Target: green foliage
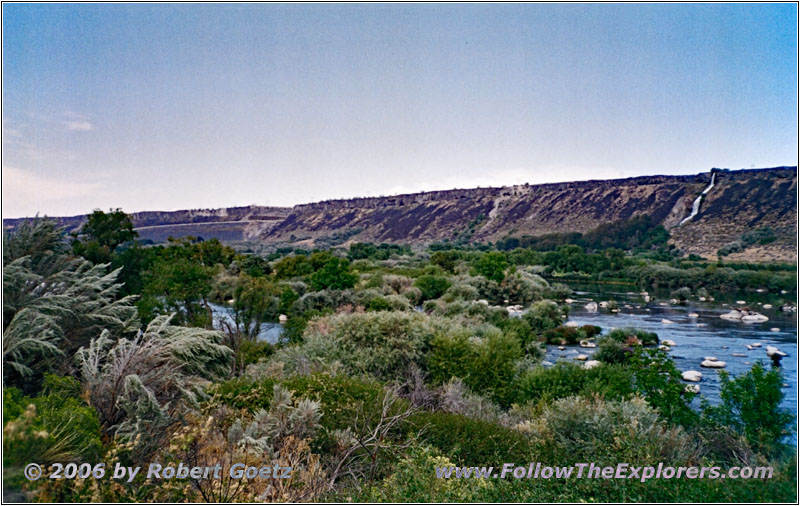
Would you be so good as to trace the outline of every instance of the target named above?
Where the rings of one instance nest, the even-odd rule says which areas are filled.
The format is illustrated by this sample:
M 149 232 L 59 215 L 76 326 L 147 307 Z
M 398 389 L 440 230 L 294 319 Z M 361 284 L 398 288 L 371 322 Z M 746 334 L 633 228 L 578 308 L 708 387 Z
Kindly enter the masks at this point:
M 779 407 L 784 395 L 782 389 L 783 378 L 779 369 L 766 370 L 760 362 L 756 362 L 747 373 L 733 377 L 726 371 L 719 371 L 721 383 L 721 403 L 717 406 L 705 405 L 703 416 L 713 422 L 730 427 L 743 435 L 752 446 L 768 455 L 780 453 L 785 447 L 784 438 L 791 434 L 794 418 L 791 413 Z
M 437 467 L 446 467 L 454 465 L 452 461 L 442 455 L 435 449 L 425 446 L 413 445 L 407 455 L 396 464 L 394 473 L 379 482 L 361 487 L 352 494 L 348 494 L 347 499 L 359 502 L 404 503 L 447 502 L 461 503 L 479 502 L 483 492 L 490 486 L 487 479 L 475 480 L 438 479 L 434 472 Z
M 116 279 L 119 271 L 107 272 L 107 264 L 93 265 L 84 259 L 67 256 L 57 228 L 47 220 L 38 220 L 30 224 L 21 226 L 12 234 L 7 234 L 3 244 L 4 256 L 3 279 L 3 343 L 4 381 L 8 384 L 18 384 L 34 391 L 42 373 L 50 371 L 69 372 L 71 355 L 104 328 L 116 334 L 131 332 L 138 325 L 131 297 L 116 298 L 120 285 Z M 65 355 L 69 360 L 58 359 Z
M 234 294 L 233 314 L 236 325 L 241 329 L 243 333 L 251 338 L 256 338 L 264 321 L 276 321 L 280 306 L 279 289 L 267 279 L 262 277 L 253 278 L 248 276 L 240 276 Z
M 605 365 L 589 369 L 583 369 L 578 365 L 564 361 L 560 361 L 550 368 L 536 367 L 523 374 L 516 383 L 518 403 L 532 402 L 547 402 L 575 395 L 584 396 L 600 395 L 610 399 L 619 399 L 630 395 L 634 392 L 632 374 L 630 370 L 617 366 Z
M 687 392 L 680 373 L 673 362 L 665 352 L 657 349 L 650 349 L 637 346 L 627 362 L 625 367 L 632 372 L 635 391 L 646 398 L 651 405 L 657 410 L 664 419 L 671 423 L 689 427 L 697 423 L 697 415 L 690 407 L 691 402 L 696 394 Z
M 377 246 L 370 243 L 359 243 L 351 243 L 348 253 L 348 257 L 352 260 L 367 259 L 382 260 L 386 260 L 392 257 L 392 255 L 408 255 L 412 252 L 409 247 L 400 245 L 383 243 Z
M 757 229 L 747 231 L 741 235 L 739 239 L 725 245 L 718 252 L 718 256 L 726 256 L 733 253 L 739 252 L 755 244 L 762 245 L 768 244 L 776 240 L 776 236 L 773 230 L 769 227 L 762 227 Z
M 369 311 L 387 311 L 392 309 L 391 304 L 384 297 L 379 296 L 377 297 L 371 298 L 364 308 Z
M 317 339 L 327 341 L 336 351 L 336 356 L 327 358 L 339 360 L 352 374 L 367 374 L 379 379 L 390 380 L 404 377 L 409 366 L 422 360 L 424 353 L 434 336 L 448 327 L 449 322 L 418 313 L 377 312 L 369 313 L 338 314 L 315 319 L 309 325 L 304 334 L 305 341 Z
M 502 405 L 509 406 L 515 396 L 513 383 L 514 369 L 513 364 L 523 356 L 519 341 L 514 333 L 504 333 L 492 327 L 484 331 L 482 336 L 470 336 L 468 332 L 458 332 L 440 333 L 433 339 L 427 359 L 431 380 L 439 384 L 447 382 L 454 377 L 461 378 L 469 388 L 487 395 Z
M 510 265 L 504 253 L 494 251 L 483 253 L 472 265 L 473 275 L 481 275 L 489 279 L 498 283 L 502 282 L 505 277 L 505 271 Z
M 566 245 L 572 245 L 593 250 L 600 250 L 610 248 L 622 250 L 649 250 L 665 246 L 669 238 L 669 233 L 662 225 L 654 223 L 649 215 L 636 215 L 629 219 L 610 223 L 605 223 L 584 234 L 574 232 L 545 234 L 540 236 L 523 236 L 519 238 L 509 237 L 497 242 L 496 247 L 502 250 L 511 250 L 517 248 L 528 248 L 541 251 L 552 251 Z
M 564 308 L 559 307 L 556 303 L 548 300 L 543 300 L 535 303 L 530 307 L 528 311 L 523 314 L 523 317 L 530 327 L 532 332 L 539 334 L 547 330 L 555 328 L 562 324 L 564 320 Z
M 457 251 L 451 251 L 437 251 L 432 254 L 430 258 L 431 263 L 440 267 L 446 272 L 451 274 L 454 273 L 456 264 L 459 259 L 459 255 Z
M 16 388 L 3 388 L 4 406 L 3 410 L 4 426 L 3 449 L 4 485 L 23 483 L 22 468 L 31 461 L 44 466 L 56 462 L 75 460 L 93 461 L 99 458 L 102 450 L 100 425 L 96 411 L 79 398 L 80 384 L 72 377 L 60 377 L 48 374 L 44 380 L 42 393 L 34 398 L 26 397 Z
M 541 337 L 544 342 L 548 344 L 567 345 L 577 344 L 585 336 L 577 328 L 569 327 L 563 325 L 555 328 L 549 329 L 542 333 Z
M 273 269 L 277 279 L 288 279 L 305 276 L 311 273 L 313 269 L 307 257 L 302 255 L 291 255 L 283 258 L 274 264 Z
M 421 301 L 436 299 L 442 296 L 447 290 L 451 286 L 451 282 L 446 277 L 431 275 L 425 275 L 418 277 L 413 285 L 421 291 Z
M 530 429 L 537 446 L 537 458 L 546 456 L 556 460 L 560 458 L 572 459 L 576 462 L 623 462 L 645 464 L 655 461 L 677 465 L 686 465 L 696 458 L 693 442 L 682 430 L 668 427 L 660 418 L 658 413 L 641 396 L 623 400 L 610 400 L 582 397 L 570 397 L 557 400 L 548 406 Z
M 186 409 L 197 401 L 200 387 L 207 381 L 220 379 L 230 374 L 233 356 L 231 349 L 221 344 L 221 336 L 218 332 L 170 325 L 170 317 L 160 316 L 151 322 L 146 329 L 133 338 L 112 339 L 108 331 L 104 330 L 99 337 L 80 349 L 76 355 L 80 367 L 83 387 L 91 404 L 97 410 L 103 429 L 135 443 L 140 456 L 145 456 L 165 442 L 168 435 L 168 428 L 176 422 Z
M 274 346 L 267 342 L 261 341 L 243 340 L 238 351 L 237 363 L 245 366 L 259 362 L 261 360 L 269 358 L 274 352 Z
M 658 344 L 659 339 L 656 333 L 628 327 L 626 328 L 615 329 L 610 332 L 607 337 L 613 340 L 630 345 L 640 344 L 645 346 Z
M 515 269 L 508 273 L 500 286 L 502 295 L 509 303 L 526 305 L 535 300 L 541 299 L 544 293 L 548 291 L 549 285 L 544 279 L 537 275 L 524 271 Z
M 592 357 L 595 359 L 610 364 L 620 364 L 625 363 L 630 355 L 633 351 L 632 347 L 614 339 L 604 338 L 597 341 L 597 350 Z
M 89 215 L 87 221 L 82 227 L 79 234 L 74 234 L 75 239 L 72 244 L 75 254 L 80 255 L 95 263 L 109 263 L 112 259 L 112 255 L 118 246 L 135 239 L 138 235 L 134 228 L 130 217 L 120 209 L 112 210 L 106 213 L 96 208 L 93 213 Z
M 347 259 L 333 257 L 326 260 L 324 264 L 317 270 L 312 275 L 310 280 L 311 286 L 314 290 L 321 290 L 328 289 L 343 290 L 352 288 L 358 279 L 357 275 L 351 272 L 350 263 Z
M 256 255 L 237 255 L 235 258 L 235 263 L 241 273 L 245 274 L 251 277 L 262 277 L 271 274 L 272 269 L 269 263 L 266 259 Z
M 139 304 L 140 313 L 144 319 L 154 318 L 156 314 L 176 313 L 181 323 L 199 326 L 207 326 L 210 322 L 210 311 L 207 304 L 206 298 L 212 287 L 212 269 L 189 258 L 181 257 L 177 258 L 159 257 L 148 270 L 145 275 L 143 292 L 144 296 Z
M 471 466 L 473 465 L 502 467 L 504 462 L 528 462 L 534 457 L 533 448 L 529 439 L 523 434 L 495 423 L 470 418 L 458 414 L 438 412 L 421 412 L 412 416 L 409 422 L 409 428 L 415 432 L 420 431 L 422 441 L 438 449 L 457 465 Z

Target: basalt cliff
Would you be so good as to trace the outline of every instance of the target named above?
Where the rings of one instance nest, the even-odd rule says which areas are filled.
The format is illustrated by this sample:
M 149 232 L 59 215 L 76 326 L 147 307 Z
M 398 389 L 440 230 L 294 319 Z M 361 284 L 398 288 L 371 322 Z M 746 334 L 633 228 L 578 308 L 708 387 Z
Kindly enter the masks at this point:
M 421 244 L 444 241 L 495 241 L 502 238 L 558 232 L 586 232 L 603 223 L 629 219 L 637 214 L 647 214 L 670 230 L 671 240 L 683 253 L 715 258 L 719 248 L 738 240 L 749 231 L 768 228 L 776 238 L 768 244 L 753 244 L 727 257 L 732 260 L 763 261 L 797 261 L 797 167 L 780 167 L 733 171 L 717 169 L 691 176 L 647 176 L 624 179 L 426 192 L 394 196 L 332 200 L 284 208 L 252 206 L 226 209 L 135 213 L 132 220 L 142 238 L 157 241 L 189 235 L 232 241 L 250 241 L 270 245 L 322 246 L 357 241 Z M 692 213 L 692 204 L 711 183 L 713 171 L 714 185 L 702 196 L 697 214 L 681 224 Z M 67 228 L 78 228 L 85 217 L 59 218 Z M 4 220 L 4 227 L 13 227 L 17 220 Z

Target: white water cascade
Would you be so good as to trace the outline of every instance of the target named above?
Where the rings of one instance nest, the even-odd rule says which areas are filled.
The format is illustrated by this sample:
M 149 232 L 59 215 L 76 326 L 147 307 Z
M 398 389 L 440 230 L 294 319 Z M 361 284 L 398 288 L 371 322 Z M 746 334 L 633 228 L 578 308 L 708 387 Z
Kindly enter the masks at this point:
M 694 200 L 692 209 L 691 214 L 684 219 L 679 223 L 679 226 L 689 221 L 699 213 L 700 206 L 703 196 L 707 194 L 714 186 L 715 174 L 713 171 L 710 185 Z

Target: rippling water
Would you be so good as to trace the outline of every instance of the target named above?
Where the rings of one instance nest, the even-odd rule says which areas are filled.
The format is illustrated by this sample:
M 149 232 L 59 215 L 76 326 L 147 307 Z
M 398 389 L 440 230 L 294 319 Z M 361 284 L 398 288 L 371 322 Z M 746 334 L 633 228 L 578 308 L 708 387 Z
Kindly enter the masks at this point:
M 645 303 L 641 294 L 622 291 L 629 288 L 594 287 L 594 289 L 576 290 L 572 298 L 577 300 L 571 304 L 570 321 L 601 326 L 604 334 L 615 328 L 634 327 L 657 333 L 661 340 L 670 339 L 676 343 L 669 353 L 680 371 L 697 370 L 703 374 L 700 394 L 712 403 L 718 403 L 720 383 L 717 370 L 700 367 L 705 356 L 714 356 L 727 363 L 725 370 L 735 375 L 747 372 L 753 363 L 759 361 L 770 367 L 771 361 L 766 354 L 766 345 L 774 346 L 788 354 L 782 361 L 781 369 L 784 377 L 784 397 L 782 406 L 797 416 L 797 313 L 783 313 L 778 310 L 780 300 L 793 300 L 788 296 L 762 295 L 758 294 L 739 295 L 751 309 L 769 317 L 769 321 L 761 323 L 745 323 L 723 319 L 719 316 L 735 307 L 736 293 L 729 296 L 728 301 L 701 302 L 691 301 L 685 305 L 674 305 L 662 299 Z M 562 351 L 551 345 L 547 352 L 547 360 L 554 362 L 559 359 L 571 359 L 579 353 L 590 355 L 596 350 L 570 346 Z M 616 300 L 621 312 L 613 313 L 602 310 L 594 313 L 587 311 L 583 306 L 590 301 Z M 749 351 L 745 345 L 762 342 L 761 347 Z M 699 313 L 699 318 L 689 318 L 688 313 Z M 774 304 L 772 309 L 763 309 L 763 304 Z M 662 319 L 671 320 L 672 324 L 662 323 Z M 742 357 L 733 356 L 734 353 L 746 355 Z

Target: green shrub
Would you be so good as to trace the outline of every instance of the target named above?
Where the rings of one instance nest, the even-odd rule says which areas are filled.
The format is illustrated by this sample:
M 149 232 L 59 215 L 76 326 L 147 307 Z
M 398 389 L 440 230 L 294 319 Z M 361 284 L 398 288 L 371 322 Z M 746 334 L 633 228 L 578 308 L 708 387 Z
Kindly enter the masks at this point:
M 395 472 L 381 481 L 361 486 L 351 494 L 347 494 L 342 500 L 361 502 L 386 503 L 423 503 L 432 502 L 463 503 L 480 502 L 486 488 L 492 486 L 487 479 L 438 479 L 435 474 L 436 468 L 450 467 L 455 465 L 451 459 L 443 456 L 435 449 L 428 446 L 413 445 L 407 454 L 395 467 Z
M 451 283 L 446 277 L 433 275 L 422 275 L 415 281 L 414 286 L 421 291 L 421 300 L 424 301 L 433 299 L 437 299 L 445 293 L 451 285 Z
M 607 337 L 600 339 L 597 343 L 597 350 L 592 357 L 595 359 L 610 364 L 623 364 L 634 350 L 630 347 L 616 340 Z
M 584 369 L 578 365 L 564 361 L 560 361 L 552 367 L 537 367 L 525 373 L 515 382 L 518 403 L 548 401 L 576 395 L 585 396 L 600 395 L 610 399 L 618 399 L 628 396 L 634 392 L 632 375 L 630 371 L 620 366 L 605 365 L 589 369 Z
M 500 287 L 504 299 L 514 304 L 528 304 L 533 301 L 542 298 L 543 294 L 548 287 L 548 283 L 540 276 L 521 270 L 516 270 L 507 275 L 502 281 Z
M 616 463 L 621 462 L 645 464 L 660 462 L 684 465 L 698 464 L 692 440 L 681 429 L 670 428 L 661 421 L 658 414 L 643 398 L 636 396 L 625 400 L 605 400 L 596 398 L 572 397 L 557 400 L 545 409 L 541 417 L 531 427 L 531 432 L 537 442 L 537 457 L 541 458 L 546 455 L 555 461 Z
M 580 327 L 581 330 L 583 331 L 586 338 L 590 338 L 594 337 L 602 332 L 601 327 L 587 324 Z
M 756 362 L 747 373 L 733 377 L 726 371 L 719 371 L 721 386 L 720 398 L 722 402 L 717 406 L 705 405 L 703 417 L 716 423 L 728 426 L 744 436 L 754 448 L 768 455 L 779 453 L 785 446 L 783 439 L 791 434 L 794 418 L 790 412 L 779 407 L 784 395 L 782 389 L 783 378 L 779 369 L 766 370 L 760 362 Z
M 42 394 L 32 398 L 26 397 L 16 388 L 4 388 L 4 430 L 3 445 L 4 483 L 18 486 L 23 483 L 22 468 L 30 462 L 36 462 L 43 466 L 56 462 L 66 462 L 74 460 L 95 461 L 100 457 L 102 449 L 100 423 L 96 411 L 79 398 L 80 384 L 73 378 L 45 374 Z
M 608 334 L 608 338 L 613 339 L 619 342 L 629 344 L 636 344 L 636 341 L 643 345 L 653 345 L 658 344 L 659 339 L 656 333 L 655 333 L 633 328 L 622 328 L 613 330 Z
M 586 336 L 578 329 L 573 327 L 559 326 L 559 327 L 548 329 L 542 335 L 542 340 L 549 344 L 556 344 L 560 345 L 575 344 Z
M 237 362 L 243 366 L 255 363 L 262 359 L 270 357 L 274 352 L 274 348 L 270 343 L 263 341 L 258 341 L 244 340 L 241 344 L 238 353 Z
M 687 392 L 680 373 L 673 362 L 665 352 L 657 349 L 648 349 L 636 346 L 632 355 L 628 359 L 625 366 L 633 375 L 635 391 L 646 398 L 649 403 L 670 423 L 682 425 L 688 427 L 694 425 L 697 421 L 697 413 L 690 408 L 691 401 L 696 394 Z
M 527 321 L 531 328 L 532 332 L 539 334 L 547 330 L 557 327 L 563 323 L 564 319 L 564 311 L 554 301 L 544 300 L 533 303 L 529 310 L 524 313 L 523 318 Z
M 386 311 L 392 308 L 390 303 L 383 297 L 378 296 L 373 298 L 366 304 L 365 309 L 368 311 Z
M 505 254 L 500 252 L 493 251 L 485 253 L 476 260 L 472 265 L 473 274 L 481 275 L 488 279 L 499 283 L 503 281 L 506 269 L 510 266 Z
M 449 273 L 453 273 L 455 269 L 456 263 L 458 261 L 459 257 L 458 253 L 454 251 L 437 251 L 432 254 L 430 258 L 431 263 L 440 267 L 445 271 Z
M 333 257 L 326 260 L 319 270 L 313 273 L 310 279 L 310 284 L 315 291 L 328 289 L 337 290 L 344 290 L 353 288 L 359 277 L 351 271 L 350 260 Z
M 459 300 L 466 301 L 472 301 L 479 298 L 479 293 L 477 288 L 468 284 L 459 282 L 454 284 L 447 289 L 442 298 L 447 302 L 451 302 Z
M 393 380 L 404 377 L 406 371 L 410 365 L 421 362 L 430 342 L 437 333 L 448 331 L 452 324 L 449 320 L 433 317 L 420 313 L 382 311 L 370 313 L 337 314 L 312 320 L 304 334 L 305 341 L 316 339 L 330 343 L 330 351 L 335 352 L 334 358 L 342 363 L 348 371 L 354 374 L 368 374 L 378 379 Z M 308 358 L 316 356 L 326 359 L 310 350 L 312 354 Z
M 264 379 L 255 381 L 247 377 L 240 377 L 212 385 L 209 390 L 212 396 L 209 404 L 214 405 L 223 404 L 237 409 L 241 409 L 254 413 L 261 409 L 268 409 L 274 396 L 273 388 L 276 382 L 274 379 Z
M 375 426 L 381 416 L 385 391 L 381 384 L 373 380 L 355 378 L 344 375 L 317 374 L 291 377 L 281 382 L 284 387 L 300 396 L 321 402 L 322 416 L 319 422 L 324 429 L 316 438 L 314 446 L 315 450 L 324 454 L 333 452 L 337 443 L 333 432 L 350 428 L 355 431 L 359 428 Z M 390 411 L 389 416 L 395 415 L 408 407 L 408 401 L 400 400 Z M 400 436 L 402 430 L 400 428 L 386 435 L 395 438 Z M 353 427 L 357 423 L 360 427 Z
M 522 357 L 522 350 L 516 336 L 510 333 L 504 333 L 492 327 L 485 330 L 481 336 L 462 331 L 438 334 L 432 341 L 430 350 L 426 357 L 431 380 L 434 384 L 442 384 L 454 377 L 461 378 L 470 389 L 481 392 L 505 407 L 510 405 L 516 395 L 513 384 L 514 363 Z
M 411 417 L 408 426 L 414 432 L 421 431 L 422 441 L 438 449 L 457 465 L 501 466 L 506 462 L 529 462 L 533 457 L 532 447 L 528 438 L 518 431 L 506 428 L 498 424 L 466 417 L 458 414 L 438 412 L 420 412 Z

